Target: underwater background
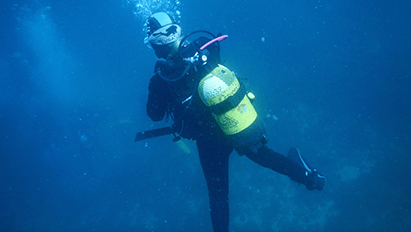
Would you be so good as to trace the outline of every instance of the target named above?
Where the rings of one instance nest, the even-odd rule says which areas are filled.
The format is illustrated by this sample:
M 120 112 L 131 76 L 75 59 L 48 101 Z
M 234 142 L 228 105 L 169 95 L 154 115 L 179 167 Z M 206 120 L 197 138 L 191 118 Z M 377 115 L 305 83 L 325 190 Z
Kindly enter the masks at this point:
M 233 1 L 165 0 L 92 0 L 84 1 L 30 0 L 1 1 L 0 74 L 0 231 L 212 231 L 207 191 L 194 142 L 185 141 L 191 151 L 181 150 L 169 135 L 135 143 L 134 136 L 139 131 L 161 127 L 170 123 L 152 123 L 145 112 L 149 83 L 156 59 L 154 52 L 145 46 L 143 28 L 146 16 L 159 11 L 168 11 L 180 21 L 184 34 L 201 29 L 230 36 L 220 44 L 223 63 L 243 79 L 257 97 L 255 105 L 260 117 L 265 119 L 270 148 L 285 155 L 290 146 L 298 147 L 306 159 L 328 178 L 324 191 L 308 191 L 288 178 L 258 165 L 234 152 L 230 158 L 230 231 L 411 231 L 411 156 L 411 1 L 295 1 L 243 0 Z

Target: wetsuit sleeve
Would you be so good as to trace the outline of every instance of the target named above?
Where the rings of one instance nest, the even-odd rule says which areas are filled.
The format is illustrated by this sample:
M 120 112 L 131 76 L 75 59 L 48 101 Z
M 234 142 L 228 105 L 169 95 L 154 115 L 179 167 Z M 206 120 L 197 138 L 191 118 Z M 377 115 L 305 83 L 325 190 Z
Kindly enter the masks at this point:
M 148 100 L 146 105 L 147 115 L 154 121 L 161 121 L 164 117 L 167 111 L 168 104 L 169 98 L 170 100 L 169 90 L 166 82 L 159 77 L 158 75 L 154 75 L 151 79 L 150 81 L 149 88 Z

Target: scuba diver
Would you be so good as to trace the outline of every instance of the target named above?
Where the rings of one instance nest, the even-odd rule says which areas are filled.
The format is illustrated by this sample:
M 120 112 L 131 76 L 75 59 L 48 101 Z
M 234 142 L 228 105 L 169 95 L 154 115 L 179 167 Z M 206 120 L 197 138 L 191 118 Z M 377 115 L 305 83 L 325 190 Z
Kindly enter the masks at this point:
M 315 169 L 308 165 L 297 148 L 290 148 L 287 156 L 277 153 L 267 147 L 264 125 L 254 108 L 252 104 L 253 96 L 231 70 L 221 65 L 220 54 L 220 42 L 227 38 L 226 34 L 216 36 L 206 31 L 199 31 L 191 33 L 184 37 L 181 36 L 181 27 L 170 15 L 164 12 L 158 12 L 149 17 L 146 24 L 147 36 L 144 42 L 155 51 L 155 55 L 159 58 L 155 65 L 154 75 L 150 79 L 147 105 L 147 114 L 154 122 L 169 118 L 173 119 L 173 126 L 137 134 L 136 141 L 166 134 L 174 134 L 176 141 L 182 138 L 196 141 L 199 157 L 208 188 L 213 231 L 229 231 L 229 204 L 228 199 L 229 187 L 228 172 L 229 156 L 235 149 L 238 154 L 246 156 L 257 164 L 288 176 L 295 182 L 305 185 L 308 190 L 323 190 L 326 178 Z M 207 36 L 193 37 L 200 34 Z

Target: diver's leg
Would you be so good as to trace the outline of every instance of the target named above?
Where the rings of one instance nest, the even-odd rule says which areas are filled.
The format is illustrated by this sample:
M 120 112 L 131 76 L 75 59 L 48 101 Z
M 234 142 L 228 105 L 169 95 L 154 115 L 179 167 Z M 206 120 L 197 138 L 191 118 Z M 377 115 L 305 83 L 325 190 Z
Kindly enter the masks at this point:
M 197 141 L 198 152 L 199 151 L 200 160 L 206 181 L 209 193 L 211 216 L 214 232 L 228 232 L 229 224 L 229 211 L 228 194 L 229 190 L 228 181 L 228 166 L 229 156 L 233 149 L 232 147 L 225 142 L 221 140 L 203 138 L 199 138 Z
M 305 185 L 308 190 L 315 190 L 313 189 L 321 190 L 325 187 L 325 177 L 317 172 L 316 169 L 311 169 L 305 161 L 304 161 L 296 148 L 291 148 L 287 156 L 282 155 L 270 149 L 265 145 L 259 148 L 257 153 L 249 152 L 246 153 L 246 156 L 255 162 L 261 165 L 261 166 L 269 168 L 277 172 L 288 176 L 294 181 Z

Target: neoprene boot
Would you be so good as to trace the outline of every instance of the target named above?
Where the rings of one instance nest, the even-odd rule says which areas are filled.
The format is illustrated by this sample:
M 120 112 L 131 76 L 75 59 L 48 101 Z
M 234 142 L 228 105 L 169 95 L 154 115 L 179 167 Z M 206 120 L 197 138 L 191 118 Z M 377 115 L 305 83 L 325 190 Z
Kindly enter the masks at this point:
M 313 189 L 321 190 L 325 187 L 326 180 L 325 176 L 321 175 L 317 170 L 310 167 L 307 163 L 302 157 L 298 149 L 293 147 L 289 149 L 289 151 L 287 157 L 299 165 L 304 168 L 305 172 L 303 175 L 299 175 L 294 177 L 291 177 L 292 180 L 305 185 L 308 190 L 315 190 Z

